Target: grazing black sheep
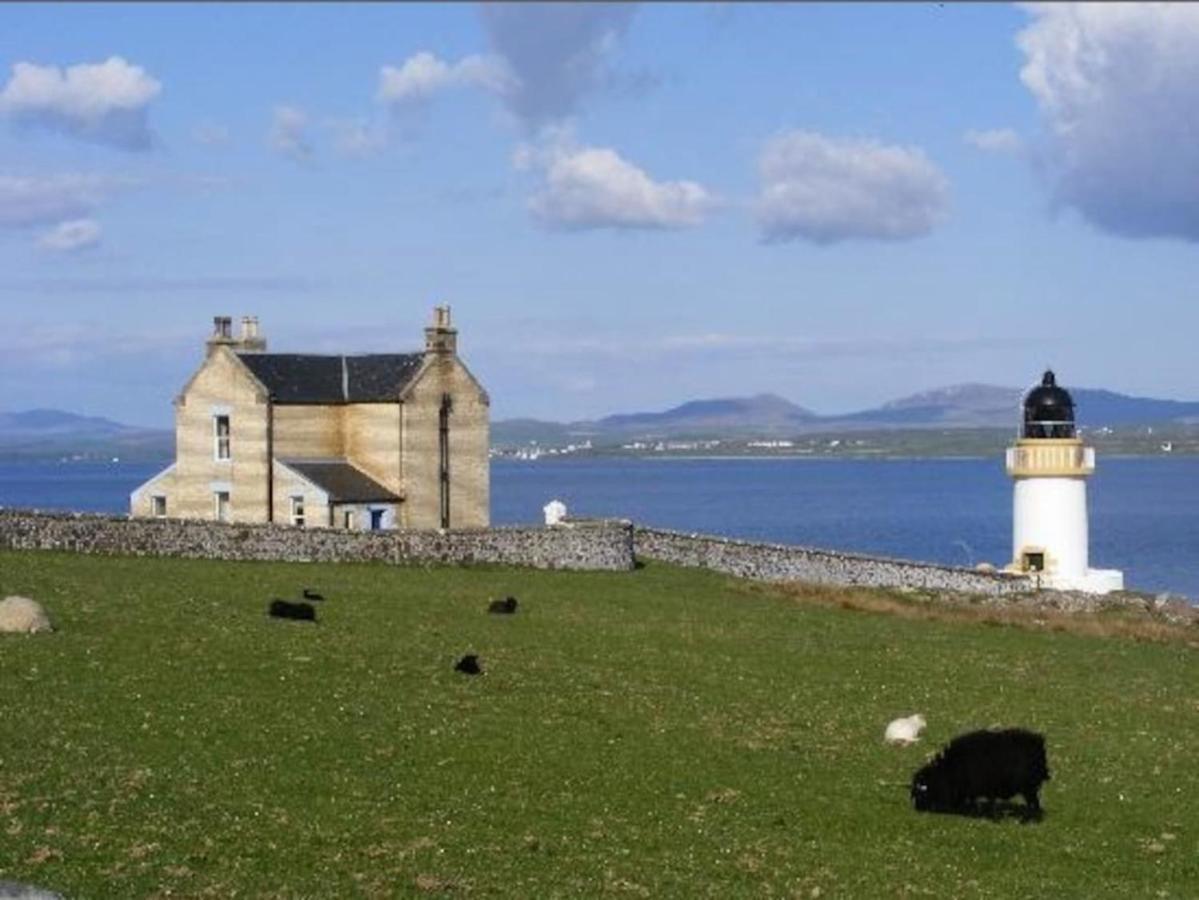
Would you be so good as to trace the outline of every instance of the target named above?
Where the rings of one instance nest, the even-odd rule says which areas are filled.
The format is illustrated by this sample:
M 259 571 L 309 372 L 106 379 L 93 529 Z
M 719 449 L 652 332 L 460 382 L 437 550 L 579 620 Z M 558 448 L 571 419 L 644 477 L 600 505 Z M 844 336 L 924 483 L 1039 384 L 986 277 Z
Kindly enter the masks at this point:
M 517 611 L 518 603 L 516 598 L 511 595 L 502 600 L 495 600 L 490 603 L 488 608 L 488 612 L 494 614 L 513 614 Z
M 479 664 L 477 655 L 473 654 L 469 654 L 462 657 L 455 666 L 455 670 L 461 673 L 472 675 L 477 675 L 482 674 L 482 670 Z
M 976 800 L 1006 800 L 1020 793 L 1025 799 L 1029 813 L 1039 815 L 1041 810 L 1038 793 L 1042 784 L 1050 778 L 1046 758 L 1044 739 L 1041 734 L 1022 729 L 982 730 L 966 733 L 955 738 L 930 762 L 915 773 L 911 785 L 911 799 L 917 811 L 972 813 L 977 810 Z
M 273 599 L 269 605 L 268 615 L 275 618 L 316 622 L 315 608 L 309 603 L 295 602 L 279 599 Z
M 302 595 L 305 600 L 322 601 L 326 598 L 320 593 L 311 588 L 303 588 Z

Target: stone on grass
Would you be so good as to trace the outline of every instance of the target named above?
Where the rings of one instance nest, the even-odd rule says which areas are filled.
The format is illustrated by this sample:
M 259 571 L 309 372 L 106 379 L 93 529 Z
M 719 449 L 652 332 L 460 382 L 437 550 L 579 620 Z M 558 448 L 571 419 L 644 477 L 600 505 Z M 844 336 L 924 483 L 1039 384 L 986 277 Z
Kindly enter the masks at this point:
M 0 604 L 0 633 L 15 633 L 32 634 L 54 630 L 49 619 L 41 605 L 29 598 L 18 596 L 7 596 Z
M 0 879 L 0 900 L 63 900 L 63 895 L 30 885 L 8 880 Z

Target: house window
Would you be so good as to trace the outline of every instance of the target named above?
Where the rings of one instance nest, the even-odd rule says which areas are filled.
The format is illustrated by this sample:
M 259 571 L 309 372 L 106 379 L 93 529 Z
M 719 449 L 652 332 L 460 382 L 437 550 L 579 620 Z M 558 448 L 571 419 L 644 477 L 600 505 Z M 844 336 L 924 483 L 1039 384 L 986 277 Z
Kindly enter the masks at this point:
M 157 518 L 165 518 L 167 514 L 167 504 L 166 497 L 162 495 L 156 495 L 152 497 L 152 515 Z
M 300 528 L 305 526 L 305 516 L 304 497 L 301 495 L 291 496 L 291 524 Z
M 231 460 L 230 434 L 230 419 L 228 415 L 216 415 L 214 421 L 215 460 Z
M 218 491 L 214 493 L 214 508 L 216 521 L 225 522 L 229 521 L 229 516 L 230 494 L 228 491 Z
M 1024 555 L 1024 570 L 1032 572 L 1042 572 L 1045 568 L 1045 554 L 1042 552 L 1026 552 Z
M 345 529 L 350 530 L 354 529 L 354 512 L 351 510 L 345 510 L 343 516 L 343 525 Z

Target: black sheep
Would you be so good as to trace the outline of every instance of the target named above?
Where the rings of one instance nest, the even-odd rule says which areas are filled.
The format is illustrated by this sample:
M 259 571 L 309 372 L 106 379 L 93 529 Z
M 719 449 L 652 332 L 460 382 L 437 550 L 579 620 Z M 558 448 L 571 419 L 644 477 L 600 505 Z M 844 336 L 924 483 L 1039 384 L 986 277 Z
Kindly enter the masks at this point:
M 269 605 L 268 616 L 275 618 L 316 622 L 315 608 L 309 603 L 295 602 L 279 599 L 273 599 Z
M 1039 814 L 1041 809 L 1038 795 L 1041 785 L 1050 778 L 1043 735 L 1028 730 L 1015 728 L 1003 730 L 980 730 L 957 736 L 930 762 L 915 773 L 911 785 L 911 798 L 916 810 L 940 812 L 972 812 L 977 800 L 1006 800 L 1018 794 L 1024 796 L 1030 813 Z
M 472 675 L 477 675 L 482 674 L 482 670 L 479 664 L 477 655 L 469 654 L 462 657 L 455 666 L 455 670 L 461 673 Z
M 516 598 L 511 595 L 502 600 L 495 600 L 490 603 L 488 608 L 488 612 L 494 614 L 513 614 L 517 611 L 518 602 Z

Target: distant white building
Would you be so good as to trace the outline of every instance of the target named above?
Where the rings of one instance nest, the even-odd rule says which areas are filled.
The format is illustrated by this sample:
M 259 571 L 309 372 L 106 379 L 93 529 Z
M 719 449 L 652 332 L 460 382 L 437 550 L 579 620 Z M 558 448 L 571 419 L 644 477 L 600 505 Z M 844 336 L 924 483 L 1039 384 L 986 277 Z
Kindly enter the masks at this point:
M 1014 481 L 1013 522 L 1013 559 L 1007 570 L 1038 576 L 1045 587 L 1102 594 L 1124 588 L 1122 571 L 1090 569 L 1086 481 L 1095 468 L 1095 449 L 1084 446 L 1076 431 L 1073 400 L 1067 391 L 1057 386 L 1053 371 L 1046 371 L 1040 384 L 1026 394 L 1023 404 L 1023 421 L 1019 439 L 1006 453 L 1006 470 Z
M 554 499 L 543 507 L 546 526 L 560 525 L 567 515 L 567 508 L 565 504 L 559 500 Z

